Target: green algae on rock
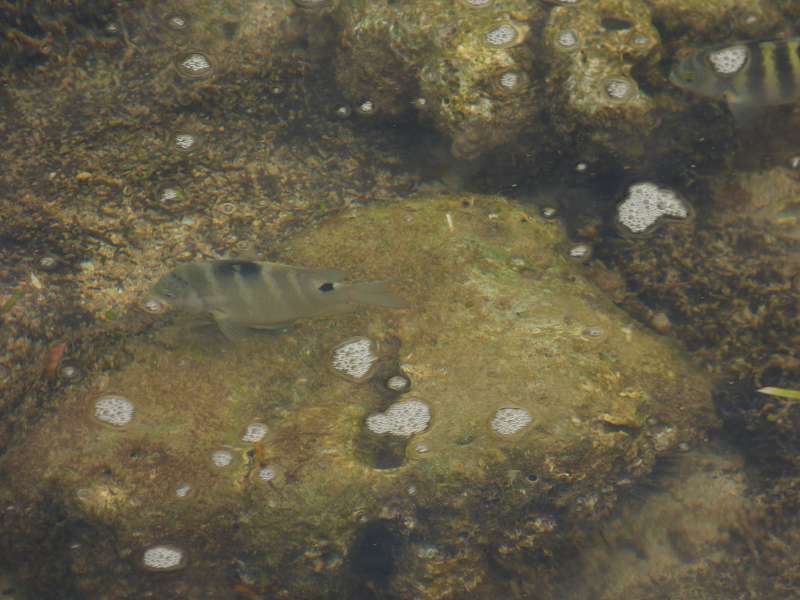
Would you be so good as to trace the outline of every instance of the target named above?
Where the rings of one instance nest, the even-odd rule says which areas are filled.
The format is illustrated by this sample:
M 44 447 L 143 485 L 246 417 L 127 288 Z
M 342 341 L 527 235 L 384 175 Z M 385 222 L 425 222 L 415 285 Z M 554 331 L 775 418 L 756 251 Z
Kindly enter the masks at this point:
M 408 203 L 354 209 L 289 241 L 279 250 L 298 264 L 343 269 L 360 278 L 390 273 L 402 284 L 412 308 L 401 315 L 376 311 L 305 323 L 286 333 L 250 340 L 234 354 L 213 352 L 202 333 L 186 345 L 180 325 L 164 328 L 155 339 L 132 339 L 124 343 L 132 361 L 119 371 L 69 387 L 57 411 L 2 458 L 0 473 L 15 480 L 14 492 L 1 491 L 5 511 L 3 557 L 17 562 L 37 548 L 38 563 L 21 565 L 28 585 L 44 593 L 68 582 L 86 596 L 103 592 L 110 600 L 144 594 L 230 594 L 229 565 L 261 593 L 310 598 L 326 588 L 330 597 L 352 597 L 372 574 L 362 565 L 367 548 L 376 546 L 387 575 L 371 582 L 399 597 L 445 598 L 464 593 L 487 594 L 500 584 L 488 576 L 490 564 L 541 581 L 543 594 L 555 575 L 547 565 L 530 572 L 532 558 L 581 539 L 586 528 L 604 518 L 635 481 L 649 473 L 658 457 L 682 444 L 695 444 L 714 423 L 707 378 L 687 364 L 679 350 L 624 316 L 580 273 L 584 267 L 561 254 L 565 241 L 559 225 L 498 197 L 426 197 Z M 340 379 L 327 368 L 333 347 L 358 333 L 396 348 L 398 366 L 413 379 L 416 399 L 405 401 L 415 425 L 379 444 L 364 443 L 369 416 L 398 412 L 397 396 L 384 388 L 382 376 L 361 385 Z M 136 416 L 123 431 L 97 425 L 81 406 L 111 389 L 136 400 Z M 162 544 L 188 550 L 184 569 L 165 579 L 141 572 L 141 552 Z M 42 549 L 41 535 L 56 517 L 64 534 Z M 248 442 L 241 435 L 257 415 L 264 437 Z M 223 448 L 229 458 L 224 469 L 214 466 L 211 456 Z M 372 452 L 388 452 L 390 469 Z M 73 566 L 55 569 L 51 561 Z

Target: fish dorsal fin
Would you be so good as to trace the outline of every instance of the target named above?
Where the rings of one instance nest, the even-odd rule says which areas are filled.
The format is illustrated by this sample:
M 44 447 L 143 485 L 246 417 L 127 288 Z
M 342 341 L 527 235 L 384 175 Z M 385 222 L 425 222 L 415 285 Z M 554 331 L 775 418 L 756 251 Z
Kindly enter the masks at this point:
M 339 271 L 333 269 L 321 268 L 307 268 L 288 265 L 282 263 L 265 262 L 261 263 L 271 269 L 299 272 L 316 279 L 333 282 L 340 282 L 345 279 L 345 275 Z

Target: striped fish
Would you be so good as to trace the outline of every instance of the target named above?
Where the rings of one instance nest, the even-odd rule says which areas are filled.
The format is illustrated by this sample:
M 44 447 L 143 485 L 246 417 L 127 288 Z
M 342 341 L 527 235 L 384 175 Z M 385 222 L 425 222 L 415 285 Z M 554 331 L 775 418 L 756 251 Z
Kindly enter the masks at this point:
M 670 72 L 670 82 L 681 88 L 705 97 L 726 101 L 738 124 L 745 124 L 765 107 L 791 103 L 800 99 L 800 37 L 790 39 L 759 42 L 741 42 L 702 49 L 679 61 Z
M 229 340 L 238 338 L 249 329 L 267 329 L 280 328 L 299 319 L 316 317 L 352 311 L 359 305 L 372 305 L 395 308 L 405 308 L 405 302 L 388 289 L 383 281 L 356 283 L 342 283 L 344 276 L 337 271 L 326 269 L 309 269 L 273 263 L 242 260 L 222 260 L 203 263 L 182 264 L 159 280 L 153 288 L 153 294 L 177 309 L 196 314 L 209 314 Z

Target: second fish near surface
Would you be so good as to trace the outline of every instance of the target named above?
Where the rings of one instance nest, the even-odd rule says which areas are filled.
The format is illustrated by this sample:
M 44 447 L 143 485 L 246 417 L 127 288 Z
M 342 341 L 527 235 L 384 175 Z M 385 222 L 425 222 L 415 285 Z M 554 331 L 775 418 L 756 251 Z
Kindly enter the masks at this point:
M 677 62 L 670 74 L 671 82 L 681 88 L 705 97 L 725 101 L 739 125 L 746 125 L 766 107 L 792 103 L 800 100 L 800 36 L 790 39 L 756 42 L 738 42 L 701 49 Z
M 406 302 L 389 289 L 385 281 L 343 283 L 344 275 L 334 270 L 296 267 L 275 263 L 238 260 L 220 260 L 181 265 L 160 279 L 153 288 L 153 294 L 175 308 L 189 313 L 210 315 L 227 338 L 236 339 L 250 329 L 277 329 L 297 320 L 349 312 L 361 305 L 371 305 L 392 308 L 406 308 Z

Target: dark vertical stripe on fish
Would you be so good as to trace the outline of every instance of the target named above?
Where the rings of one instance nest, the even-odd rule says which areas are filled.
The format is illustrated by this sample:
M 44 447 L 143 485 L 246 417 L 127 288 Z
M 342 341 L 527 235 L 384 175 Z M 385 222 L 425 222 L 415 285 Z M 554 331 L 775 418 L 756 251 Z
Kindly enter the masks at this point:
M 800 40 L 789 40 L 785 42 L 787 60 L 790 66 L 789 69 L 790 76 L 792 79 L 792 89 L 791 96 L 787 96 L 787 99 L 796 99 L 800 94 Z
M 309 299 L 304 290 L 300 276 L 300 272 L 292 270 L 288 274 L 288 280 L 292 288 L 292 291 L 298 299 L 298 309 L 305 311 L 309 309 Z
M 257 277 L 261 271 L 261 266 L 252 261 L 230 261 L 227 260 L 214 263 L 214 269 L 217 274 L 223 277 L 230 277 L 237 273 L 246 278 Z
M 762 57 L 764 76 L 762 99 L 766 104 L 773 104 L 780 101 L 781 85 L 780 75 L 778 67 L 778 55 L 780 52 L 780 45 L 773 42 L 766 42 L 760 45 L 762 53 Z
M 210 274 L 209 270 L 202 265 L 191 264 L 176 269 L 176 273 L 180 276 L 185 278 L 191 289 L 203 298 L 208 297 L 212 289 L 209 280 Z
M 745 81 L 746 89 L 736 89 L 737 94 L 741 98 L 749 98 L 754 101 L 759 101 L 763 102 L 765 98 L 765 90 L 764 86 L 765 80 L 764 55 L 759 44 L 754 44 L 747 46 L 750 53 L 750 59 L 746 68 L 747 74 Z
M 219 288 L 216 283 L 213 271 L 208 265 L 190 265 L 192 283 L 192 287 L 207 308 L 212 309 L 217 308 L 217 304 L 219 296 Z
M 271 297 L 275 305 L 275 311 L 281 314 L 287 314 L 294 311 L 294 307 L 298 306 L 300 300 L 296 293 L 294 293 L 293 288 L 289 280 L 290 270 L 278 267 L 270 270 L 270 274 L 272 282 Z
M 795 75 L 790 57 L 791 48 L 790 50 L 788 43 L 781 43 L 776 45 L 774 59 L 778 82 L 777 95 L 780 100 L 788 100 L 793 97 L 795 88 Z
M 237 264 L 234 277 L 237 305 L 237 314 L 244 320 L 251 320 L 254 316 L 253 312 L 254 300 L 253 289 L 254 285 L 259 279 L 253 276 L 253 271 L 250 269 L 243 269 Z M 256 274 L 261 270 L 259 269 Z

